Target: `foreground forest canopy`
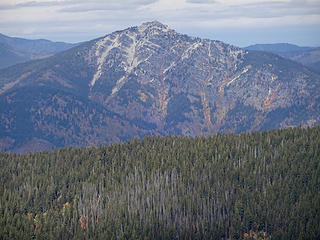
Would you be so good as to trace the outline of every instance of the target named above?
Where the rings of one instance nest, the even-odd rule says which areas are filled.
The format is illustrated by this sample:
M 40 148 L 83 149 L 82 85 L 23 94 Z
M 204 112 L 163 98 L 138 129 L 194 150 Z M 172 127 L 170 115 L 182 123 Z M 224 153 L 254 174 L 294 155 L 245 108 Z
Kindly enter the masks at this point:
M 121 144 L 99 147 L 58 149 L 51 152 L 42 152 L 23 155 L 0 153 L 0 239 L 224 239 L 228 238 L 235 239 L 320 239 L 320 127 L 304 128 L 295 128 L 257 133 L 231 134 L 192 138 L 182 137 L 147 137 L 140 141 L 136 140 Z

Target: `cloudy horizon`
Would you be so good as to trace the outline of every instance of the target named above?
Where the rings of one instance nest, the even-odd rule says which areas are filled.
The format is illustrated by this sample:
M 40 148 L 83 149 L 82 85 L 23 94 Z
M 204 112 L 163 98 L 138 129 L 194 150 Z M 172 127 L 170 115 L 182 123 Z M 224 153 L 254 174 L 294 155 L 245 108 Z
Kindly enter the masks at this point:
M 320 1 L 316 0 L 208 0 L 112 0 L 105 1 L 101 0 L 84 1 L 86 0 L 0 0 L 0 33 L 10 36 L 34 39 L 44 38 L 54 41 L 77 42 L 90 40 L 105 35 L 114 31 L 124 29 L 131 26 L 137 26 L 143 23 L 156 20 L 179 32 L 198 37 L 219 40 L 241 47 L 259 43 L 276 43 L 285 42 L 305 46 L 320 46 Z

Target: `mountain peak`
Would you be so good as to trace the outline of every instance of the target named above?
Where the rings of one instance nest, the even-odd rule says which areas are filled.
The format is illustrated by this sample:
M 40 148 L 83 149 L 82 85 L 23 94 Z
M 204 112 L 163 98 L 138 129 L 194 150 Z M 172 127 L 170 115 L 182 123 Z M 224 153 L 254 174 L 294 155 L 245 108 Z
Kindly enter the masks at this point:
M 88 42 L 68 51 L 49 58 L 19 65 L 0 71 L 0 151 L 19 151 L 36 145 L 50 147 L 85 145 L 97 145 L 151 135 L 182 135 L 187 136 L 210 135 L 219 132 L 235 132 L 254 131 L 300 125 L 311 126 L 320 124 L 319 108 L 320 104 L 320 76 L 299 64 L 274 55 L 256 51 L 248 51 L 217 41 L 204 40 L 178 33 L 157 21 L 153 21 L 111 33 L 101 38 Z
M 147 29 L 156 29 L 167 30 L 169 29 L 167 25 L 165 25 L 158 21 L 153 21 L 149 22 L 142 23 L 142 25 L 137 28 L 141 31 L 145 31 Z
M 142 23 L 142 26 L 146 26 L 150 27 L 151 26 L 155 26 L 164 28 L 168 28 L 168 26 L 163 24 L 160 22 L 156 20 L 154 21 L 146 22 Z

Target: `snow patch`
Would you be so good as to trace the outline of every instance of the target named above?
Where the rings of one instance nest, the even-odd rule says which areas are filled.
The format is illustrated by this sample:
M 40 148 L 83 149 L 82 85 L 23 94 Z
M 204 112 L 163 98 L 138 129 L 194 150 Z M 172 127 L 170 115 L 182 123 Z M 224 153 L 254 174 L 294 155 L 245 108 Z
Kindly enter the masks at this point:
M 111 96 L 115 95 L 121 88 L 124 84 L 127 77 L 127 75 L 126 75 L 122 77 L 117 81 L 116 85 L 112 90 Z
M 210 59 L 212 57 L 211 52 L 211 41 L 209 41 L 208 48 L 208 55 Z
M 136 58 L 135 60 L 136 44 L 136 36 L 134 35 L 128 35 L 132 41 L 133 43 L 125 50 L 127 54 L 127 64 L 129 67 L 129 69 L 133 68 L 137 63 Z
M 197 42 L 193 44 L 188 48 L 187 48 L 183 54 L 182 55 L 181 60 L 183 60 L 190 57 L 191 53 L 201 45 L 202 45 L 202 43 L 198 41 L 199 42 Z
M 132 43 L 125 49 L 124 50 L 126 53 L 126 57 L 125 68 L 126 74 L 119 79 L 116 83 L 115 87 L 112 90 L 111 96 L 112 96 L 118 92 L 124 84 L 131 73 L 142 61 L 136 57 L 137 41 L 136 37 L 137 38 L 136 34 L 129 34 L 131 35 L 127 35 L 132 41 Z
M 108 54 L 112 49 L 117 47 L 121 45 L 120 44 L 118 40 L 119 39 L 119 35 L 118 34 L 114 40 L 111 40 L 108 36 L 100 40 L 96 43 L 96 50 L 95 55 L 97 58 L 97 63 L 98 67 L 96 72 L 93 77 L 93 78 L 90 83 L 90 86 L 93 87 L 96 81 L 101 77 L 102 73 L 102 67 L 106 60 L 106 58 Z M 105 45 L 108 40 L 112 41 L 111 44 L 106 47 L 105 46 Z M 101 54 L 101 50 L 104 48 L 103 52 Z
M 241 73 L 236 76 L 225 85 L 228 86 L 233 82 L 238 79 L 241 75 L 247 72 L 250 68 L 249 66 L 245 68 Z
M 163 70 L 163 73 L 165 73 L 176 65 L 176 63 L 174 60 L 168 67 Z

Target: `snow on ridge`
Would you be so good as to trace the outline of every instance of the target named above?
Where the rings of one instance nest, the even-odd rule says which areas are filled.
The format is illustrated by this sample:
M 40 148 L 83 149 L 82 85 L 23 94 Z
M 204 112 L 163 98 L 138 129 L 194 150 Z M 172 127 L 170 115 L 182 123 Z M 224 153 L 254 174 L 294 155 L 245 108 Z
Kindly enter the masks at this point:
M 136 34 L 130 34 L 126 35 L 130 38 L 131 38 L 132 42 L 128 48 L 124 49 L 127 55 L 126 57 L 127 59 L 125 68 L 126 74 L 123 76 L 117 81 L 115 86 L 113 87 L 111 95 L 112 96 L 118 92 L 124 84 L 127 78 L 133 70 L 134 68 L 138 66 L 138 64 L 142 61 L 138 61 L 137 57 L 135 56 L 136 54 L 137 41 L 136 40 Z
M 114 39 L 111 38 L 110 35 L 96 42 L 96 46 L 95 55 L 97 58 L 96 62 L 97 64 L 97 69 L 91 81 L 90 80 L 90 85 L 92 88 L 103 73 L 103 66 L 107 59 L 109 52 L 114 48 L 121 46 L 121 51 L 123 54 L 123 67 L 125 71 L 125 75 L 121 77 L 117 81 L 115 85 L 112 90 L 111 97 L 119 91 L 126 81 L 129 76 L 140 63 L 149 60 L 150 56 L 145 59 L 139 59 L 136 53 L 137 48 L 143 47 L 146 43 L 151 49 L 161 47 L 149 40 L 148 35 L 145 35 L 145 31 L 149 28 L 151 33 L 154 34 L 159 31 L 167 32 L 170 31 L 167 26 L 161 24 L 157 22 L 151 22 L 149 23 L 145 23 L 138 27 L 138 31 L 132 32 L 123 32 L 116 35 Z M 126 46 L 120 42 L 120 38 L 125 35 L 133 41 Z M 141 38 L 138 40 L 139 34 Z
M 139 31 L 138 33 L 131 33 L 126 35 L 130 38 L 131 38 L 132 42 L 128 47 L 123 49 L 124 50 L 126 54 L 126 58 L 125 67 L 126 74 L 123 76 L 118 80 L 117 81 L 115 86 L 113 87 L 112 92 L 110 97 L 114 96 L 122 87 L 125 83 L 129 76 L 140 63 L 146 61 L 150 58 L 152 54 L 147 57 L 144 59 L 139 59 L 136 53 L 137 49 L 144 46 L 146 43 L 149 47 L 151 46 L 157 48 L 161 47 L 160 46 L 148 40 L 148 38 L 141 38 L 137 41 L 138 34 L 142 32 Z
M 106 60 L 106 58 L 109 52 L 114 48 L 119 46 L 120 44 L 118 40 L 119 39 L 119 35 L 118 34 L 114 40 L 111 40 L 109 36 L 106 37 L 100 40 L 96 43 L 96 50 L 95 55 L 97 58 L 97 63 L 98 67 L 96 72 L 93 77 L 93 78 L 90 83 L 90 86 L 93 87 L 96 81 L 101 77 L 102 73 L 102 67 Z M 106 47 L 105 46 L 105 45 L 108 40 L 112 41 L 112 43 Z M 101 53 L 100 54 L 102 47 L 105 47 L 104 51 Z

